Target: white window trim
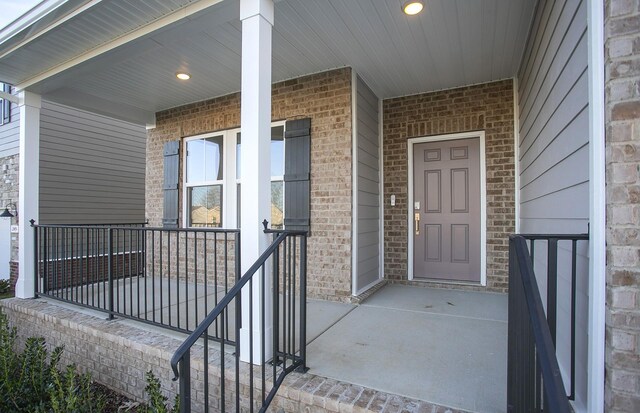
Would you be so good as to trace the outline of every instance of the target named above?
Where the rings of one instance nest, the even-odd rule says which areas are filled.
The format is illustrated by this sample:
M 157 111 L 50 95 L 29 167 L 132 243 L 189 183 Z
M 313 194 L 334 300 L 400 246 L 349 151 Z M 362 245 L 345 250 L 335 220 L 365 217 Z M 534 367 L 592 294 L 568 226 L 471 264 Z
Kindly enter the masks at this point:
M 238 228 L 238 223 L 237 208 L 238 204 L 237 193 L 237 185 L 241 183 L 241 179 L 237 175 L 237 161 L 236 156 L 237 134 L 242 130 L 239 128 L 232 128 L 183 138 L 182 165 L 182 224 L 183 228 L 189 228 L 188 189 L 192 187 L 212 185 L 222 185 L 222 224 L 221 228 Z M 187 153 L 186 146 L 189 141 L 208 138 L 217 136 L 223 136 L 223 155 L 222 159 L 223 171 L 223 179 L 214 181 L 203 181 L 196 184 L 187 184 Z M 286 134 L 286 120 L 276 121 L 271 123 L 271 128 L 275 127 L 282 126 Z M 278 181 L 284 181 L 284 175 L 278 176 L 271 176 L 271 182 Z M 286 140 L 284 140 L 284 150 L 286 154 Z M 286 213 L 283 204 L 283 214 Z

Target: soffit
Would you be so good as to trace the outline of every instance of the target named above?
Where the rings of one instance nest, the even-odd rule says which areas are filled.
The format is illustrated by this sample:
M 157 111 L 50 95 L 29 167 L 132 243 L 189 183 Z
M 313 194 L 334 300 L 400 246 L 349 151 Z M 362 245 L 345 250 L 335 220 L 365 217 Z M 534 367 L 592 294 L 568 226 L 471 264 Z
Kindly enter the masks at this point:
M 405 16 L 400 9 L 401 0 L 283 0 L 276 3 L 273 37 L 273 82 L 339 67 L 351 66 L 381 99 L 507 78 L 516 73 L 527 36 L 535 4 L 535 0 L 429 0 L 420 16 Z M 226 0 L 203 11 L 64 71 L 28 87 L 50 99 L 103 112 L 100 108 L 116 105 L 135 117 L 184 104 L 234 92 L 240 89 L 241 29 L 238 0 Z M 46 66 L 71 58 L 120 32 L 139 27 L 189 1 L 141 0 L 104 1 L 106 10 L 73 26 L 83 30 L 63 30 L 54 37 L 37 41 L 11 59 L 0 59 L 0 77 L 10 74 L 20 82 L 46 70 Z M 193 77 L 187 82 L 178 82 L 174 75 L 179 70 L 189 71 Z

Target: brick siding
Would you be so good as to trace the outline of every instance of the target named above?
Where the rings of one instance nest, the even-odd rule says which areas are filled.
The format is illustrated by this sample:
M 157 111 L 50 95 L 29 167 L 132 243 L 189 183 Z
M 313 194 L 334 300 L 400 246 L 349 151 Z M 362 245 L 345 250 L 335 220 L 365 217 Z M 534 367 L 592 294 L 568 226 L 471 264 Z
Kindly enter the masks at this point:
M 351 70 L 346 68 L 307 76 L 274 84 L 272 91 L 272 117 L 273 121 L 311 117 L 311 235 L 308 245 L 308 295 L 312 298 L 347 301 L 351 290 L 351 102 Z M 230 95 L 195 103 L 156 113 L 156 127 L 148 132 L 146 178 L 146 214 L 152 226 L 161 226 L 162 214 L 163 144 L 189 136 L 240 127 L 240 94 Z M 181 220 L 184 209 L 180 207 Z
M 638 1 L 612 0 L 606 2 L 605 22 L 606 130 L 607 268 L 606 345 L 606 373 L 605 396 L 606 412 L 640 412 L 640 175 L 640 13 Z
M 448 134 L 470 131 L 485 131 L 486 148 L 487 212 L 487 290 L 506 292 L 508 285 L 508 235 L 515 231 L 514 141 L 513 84 L 512 79 L 448 90 L 390 99 L 383 101 L 384 188 L 385 200 L 392 194 L 396 195 L 396 206 L 385 205 L 384 226 L 385 273 L 386 278 L 394 281 L 407 282 L 407 231 L 408 169 L 407 156 L 407 139 L 431 135 Z M 464 287 L 442 284 L 441 287 L 478 289 L 471 287 Z M 429 286 L 439 286 L 430 282 Z

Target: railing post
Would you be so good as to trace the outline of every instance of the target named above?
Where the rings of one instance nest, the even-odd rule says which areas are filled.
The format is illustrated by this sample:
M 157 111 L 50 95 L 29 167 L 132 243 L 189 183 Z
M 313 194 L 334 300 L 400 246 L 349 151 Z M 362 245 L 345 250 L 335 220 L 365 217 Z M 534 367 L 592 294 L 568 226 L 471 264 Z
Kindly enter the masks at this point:
M 307 296 L 306 292 L 307 288 L 307 238 L 306 234 L 301 236 L 300 251 L 300 333 L 299 342 L 300 350 L 300 355 L 302 363 L 297 371 L 304 372 L 308 370 L 306 366 L 306 322 Z
M 113 262 L 113 228 L 110 227 L 107 229 L 108 233 L 108 243 L 107 247 L 108 249 L 107 253 L 108 259 L 108 281 L 109 295 L 108 308 L 109 314 L 108 319 L 113 321 L 114 317 L 114 295 Z
M 190 350 L 187 350 L 184 355 L 180 363 L 179 380 L 179 390 L 180 394 L 179 399 L 179 407 L 181 413 L 191 413 L 191 392 L 190 369 Z M 224 353 L 223 355 L 220 357 L 224 357 Z M 205 400 L 205 403 L 209 402 Z
M 550 238 L 548 242 L 547 269 L 547 319 L 554 347 L 556 344 L 557 297 L 557 265 L 558 243 L 558 239 L 554 238 Z
M 39 252 L 38 231 L 38 227 L 35 226 L 35 220 L 31 219 L 30 222 L 32 228 L 34 232 L 34 246 L 33 244 L 34 250 L 34 289 L 33 294 L 37 299 L 39 287 L 39 267 L 38 263 L 39 259 Z

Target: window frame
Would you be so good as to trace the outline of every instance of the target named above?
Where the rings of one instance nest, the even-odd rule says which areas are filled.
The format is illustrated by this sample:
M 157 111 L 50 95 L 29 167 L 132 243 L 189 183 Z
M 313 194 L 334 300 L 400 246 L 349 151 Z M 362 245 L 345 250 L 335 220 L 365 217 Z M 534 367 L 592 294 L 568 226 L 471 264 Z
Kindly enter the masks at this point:
M 242 179 L 237 176 L 237 134 L 241 132 L 241 128 L 231 128 L 182 138 L 182 193 L 182 228 L 195 228 L 190 225 L 189 199 L 188 194 L 189 188 L 213 185 L 222 185 L 222 219 L 221 228 L 239 228 L 238 199 L 237 191 Z M 210 181 L 201 181 L 196 184 L 187 182 L 187 142 L 194 140 L 204 139 L 217 136 L 222 136 L 223 145 L 222 168 L 222 180 Z M 283 219 L 286 213 L 284 199 L 284 178 L 286 143 L 286 120 L 272 121 L 269 128 L 283 126 L 283 175 L 270 177 L 270 182 L 281 181 L 283 186 L 283 201 L 282 205 Z
M 226 192 L 227 188 L 226 176 L 227 160 L 228 156 L 227 151 L 228 146 L 227 137 L 224 131 L 213 132 L 186 137 L 182 139 L 182 187 L 182 218 L 183 228 L 200 228 L 198 227 L 192 227 L 190 220 L 191 216 L 190 212 L 189 189 L 196 187 L 212 186 L 221 185 L 222 187 L 221 193 L 222 197 L 221 208 L 221 215 L 222 221 L 220 227 L 215 228 L 224 228 L 228 226 L 225 220 L 225 212 L 228 208 L 227 203 L 227 196 Z M 187 180 L 187 162 L 188 156 L 187 145 L 189 141 L 203 140 L 209 138 L 221 136 L 223 144 L 221 161 L 222 163 L 222 180 L 200 181 L 196 183 L 189 183 Z

